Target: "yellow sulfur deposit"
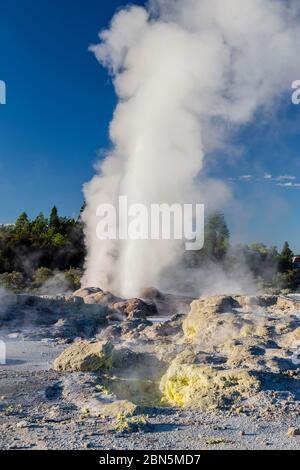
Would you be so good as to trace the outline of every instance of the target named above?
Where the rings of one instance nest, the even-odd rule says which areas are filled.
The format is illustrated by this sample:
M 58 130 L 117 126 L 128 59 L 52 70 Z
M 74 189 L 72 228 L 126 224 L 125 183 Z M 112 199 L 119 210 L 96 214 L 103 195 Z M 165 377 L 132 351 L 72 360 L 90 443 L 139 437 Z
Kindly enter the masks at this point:
M 246 324 L 241 328 L 240 332 L 240 336 L 241 338 L 246 337 L 252 337 L 256 336 L 259 337 L 268 338 L 269 334 L 268 327 L 262 324 L 260 325 L 250 324 Z
M 183 407 L 194 407 L 205 410 L 212 409 L 229 404 L 234 400 L 236 402 L 239 398 L 248 397 L 259 390 L 260 386 L 260 382 L 245 370 L 229 370 L 219 369 L 212 367 L 193 364 L 189 365 L 183 364 L 179 364 L 175 361 L 161 380 L 160 388 L 166 401 L 173 405 Z
M 55 370 L 75 372 L 97 372 L 101 370 L 107 370 L 111 368 L 113 364 L 113 351 L 114 349 L 112 344 L 106 341 L 95 342 L 81 341 L 77 341 L 63 352 L 55 361 L 53 366 Z
M 107 417 L 117 417 L 121 415 L 125 417 L 132 416 L 135 414 L 137 407 L 131 402 L 127 400 L 116 400 L 116 401 L 103 405 L 100 412 L 101 416 Z
M 202 298 L 198 300 L 194 300 L 191 304 L 191 308 L 189 313 L 186 318 L 183 322 L 183 330 L 186 338 L 191 340 L 198 335 L 198 333 L 202 331 L 209 326 L 212 320 L 217 318 L 219 313 L 232 312 L 233 307 L 239 306 L 233 298 L 229 296 L 211 296 L 213 297 Z

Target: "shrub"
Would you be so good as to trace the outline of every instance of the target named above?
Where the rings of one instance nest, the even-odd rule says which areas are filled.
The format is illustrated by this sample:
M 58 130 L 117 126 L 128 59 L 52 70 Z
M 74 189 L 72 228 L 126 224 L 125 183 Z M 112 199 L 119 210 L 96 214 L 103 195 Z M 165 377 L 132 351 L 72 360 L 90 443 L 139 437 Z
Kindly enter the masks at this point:
M 40 287 L 51 278 L 52 274 L 52 272 L 49 268 L 43 267 L 41 267 L 36 270 L 34 275 L 33 278 L 33 287 Z
M 16 292 L 21 291 L 25 286 L 24 278 L 22 274 L 22 273 L 14 271 L 10 273 L 6 272 L 2 274 L 0 274 L 0 286 L 8 290 L 10 290 Z
M 65 278 L 68 283 L 70 287 L 70 289 L 74 290 L 74 291 L 80 288 L 81 284 L 81 276 L 82 274 L 80 269 L 77 269 L 70 267 L 69 270 L 65 271 Z

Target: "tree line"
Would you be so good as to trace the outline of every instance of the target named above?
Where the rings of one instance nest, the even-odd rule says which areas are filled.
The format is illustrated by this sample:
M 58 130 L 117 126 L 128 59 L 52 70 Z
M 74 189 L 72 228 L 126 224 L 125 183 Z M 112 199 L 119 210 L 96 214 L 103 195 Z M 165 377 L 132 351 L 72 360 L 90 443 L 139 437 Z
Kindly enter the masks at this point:
M 249 271 L 253 276 L 258 286 L 267 293 L 278 293 L 284 290 L 287 292 L 294 291 L 300 286 L 300 269 L 296 267 L 293 262 L 294 254 L 290 248 L 289 243 L 285 242 L 281 251 L 274 246 L 268 247 L 264 244 L 260 242 L 255 242 L 248 245 L 244 244 L 230 245 L 230 233 L 223 213 L 219 212 L 215 212 L 208 217 L 205 224 L 205 235 L 204 248 L 198 252 L 188 252 L 184 254 L 184 262 L 187 267 L 194 268 L 204 268 L 212 263 L 214 264 L 221 265 L 224 271 L 230 273 L 239 271 L 241 266 Z
M 65 283 L 65 287 L 69 284 L 70 289 L 77 288 L 80 284 L 80 278 L 85 256 L 83 225 L 80 216 L 76 219 L 60 216 L 56 207 L 54 205 L 48 218 L 41 213 L 32 221 L 24 211 L 12 225 L 0 225 L 0 286 L 16 291 L 41 288 L 45 284 L 50 286 L 50 280 L 54 281 L 53 288 L 55 287 L 55 277 L 58 284 Z
M 74 290 L 79 287 L 86 253 L 85 251 L 83 225 L 80 215 L 84 207 L 83 206 L 77 219 L 60 216 L 55 205 L 47 218 L 41 213 L 32 221 L 24 211 L 12 225 L 0 225 L 0 286 L 15 291 L 41 291 L 48 292 L 62 290 Z M 215 212 L 207 217 L 205 225 L 205 240 L 204 247 L 201 251 L 184 252 L 182 260 L 187 268 L 196 269 L 203 269 L 211 263 L 220 265 L 225 272 L 232 273 L 242 265 L 246 266 L 261 287 L 270 292 L 277 292 L 285 289 L 291 291 L 297 290 L 300 282 L 299 271 L 293 263 L 293 253 L 286 241 L 280 253 L 276 247 L 268 247 L 262 243 L 258 242 L 247 245 L 240 244 L 232 246 L 230 242 L 230 233 L 223 213 Z

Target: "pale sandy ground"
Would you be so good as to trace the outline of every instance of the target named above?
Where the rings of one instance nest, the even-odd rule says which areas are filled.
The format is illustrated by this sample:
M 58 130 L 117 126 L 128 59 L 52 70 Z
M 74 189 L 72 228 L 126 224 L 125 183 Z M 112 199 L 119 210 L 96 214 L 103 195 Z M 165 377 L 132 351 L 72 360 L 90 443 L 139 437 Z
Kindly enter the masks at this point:
M 233 416 L 226 413 L 210 414 L 166 408 L 146 410 L 152 427 L 150 432 L 143 432 L 124 434 L 109 429 L 109 423 L 96 418 L 82 418 L 74 406 L 62 399 L 61 381 L 62 375 L 50 369 L 53 360 L 65 346 L 37 341 L 24 341 L 19 337 L 7 341 L 7 365 L 0 365 L 0 449 L 80 449 L 84 448 L 99 449 L 166 449 L 170 450 L 183 449 L 197 450 L 206 449 L 300 449 L 300 437 L 289 437 L 286 432 L 290 426 L 300 427 L 300 417 L 291 417 L 287 411 L 286 415 L 277 419 L 273 416 L 261 418 L 258 414 Z

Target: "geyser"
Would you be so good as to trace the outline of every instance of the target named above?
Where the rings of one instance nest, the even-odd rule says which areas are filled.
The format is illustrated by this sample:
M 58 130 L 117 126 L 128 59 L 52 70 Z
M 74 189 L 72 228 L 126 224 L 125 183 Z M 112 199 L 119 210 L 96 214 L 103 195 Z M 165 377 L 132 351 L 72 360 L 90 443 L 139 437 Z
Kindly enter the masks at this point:
M 229 126 L 234 128 L 251 120 L 258 109 L 270 107 L 299 75 L 298 61 L 294 52 L 300 36 L 299 6 L 295 0 L 252 0 L 248 2 L 237 0 L 151 0 L 146 8 L 131 6 L 118 12 L 113 19 L 109 29 L 100 33 L 100 44 L 91 47 L 100 63 L 106 67 L 112 75 L 118 102 L 110 128 L 112 150 L 100 164 L 96 176 L 84 188 L 87 205 L 84 215 L 88 253 L 83 284 L 97 286 L 128 296 L 138 295 L 140 288 L 153 285 L 160 287 L 162 270 L 170 265 L 181 251 L 181 240 L 98 240 L 96 228 L 99 221 L 96 215 L 98 205 L 106 203 L 116 205 L 119 196 L 126 196 L 131 204 L 191 203 L 204 202 L 198 183 L 206 151 L 220 146 Z M 215 182 L 208 201 L 211 207 L 225 200 L 229 193 L 224 184 Z

